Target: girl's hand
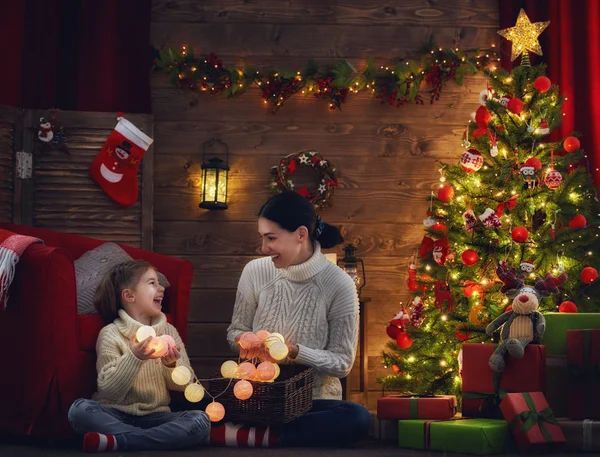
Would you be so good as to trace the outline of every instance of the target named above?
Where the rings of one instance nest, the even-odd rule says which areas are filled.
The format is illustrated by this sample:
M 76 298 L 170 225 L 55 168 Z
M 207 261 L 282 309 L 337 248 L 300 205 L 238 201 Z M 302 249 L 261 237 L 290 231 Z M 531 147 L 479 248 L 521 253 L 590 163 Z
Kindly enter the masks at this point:
M 295 359 L 297 356 L 299 352 L 299 346 L 296 344 L 287 344 L 289 351 L 288 357 L 291 359 Z
M 147 348 L 149 341 L 153 338 L 150 336 L 144 340 L 140 342 L 136 342 L 134 334 L 130 342 L 130 346 L 131 350 L 136 357 L 141 360 L 146 360 L 151 358 L 155 351 L 155 349 L 149 349 Z
M 162 357 L 162 362 L 166 367 L 170 368 L 174 368 L 176 365 L 177 360 L 181 357 L 180 348 L 177 346 L 170 348 L 167 354 L 166 355 Z

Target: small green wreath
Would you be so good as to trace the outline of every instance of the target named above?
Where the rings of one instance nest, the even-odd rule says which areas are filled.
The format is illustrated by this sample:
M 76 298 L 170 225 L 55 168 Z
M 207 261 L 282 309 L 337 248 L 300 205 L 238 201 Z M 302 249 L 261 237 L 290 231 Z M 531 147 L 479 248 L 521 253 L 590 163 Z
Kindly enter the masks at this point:
M 306 198 L 318 209 L 332 206 L 330 200 L 333 195 L 335 187 L 338 187 L 338 181 L 335 175 L 336 170 L 332 163 L 325 159 L 317 152 L 313 150 L 304 150 L 289 155 L 282 159 L 279 164 L 271 168 L 272 179 L 271 186 L 272 190 L 277 193 L 287 190 L 291 190 L 296 192 Z M 320 179 L 317 190 L 311 193 L 307 186 L 296 187 L 291 177 L 299 167 L 309 167 L 320 173 Z

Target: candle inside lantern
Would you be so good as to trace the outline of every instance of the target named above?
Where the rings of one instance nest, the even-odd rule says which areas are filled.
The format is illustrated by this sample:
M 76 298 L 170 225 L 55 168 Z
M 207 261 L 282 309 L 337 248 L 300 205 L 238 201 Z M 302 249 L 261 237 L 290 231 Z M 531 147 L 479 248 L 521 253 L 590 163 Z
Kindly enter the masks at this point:
M 145 341 L 144 340 L 149 337 L 153 337 L 157 336 L 155 330 L 150 326 L 146 326 L 144 325 L 140 327 L 139 328 L 136 333 L 136 340 L 139 342 Z
M 201 401 L 205 394 L 205 391 L 202 385 L 196 383 L 192 383 L 187 386 L 184 392 L 185 398 L 189 401 L 195 403 Z
M 239 380 L 234 386 L 233 393 L 234 391 L 234 396 L 240 400 L 246 400 L 252 396 L 253 391 L 253 387 L 251 383 L 246 380 Z
M 173 369 L 172 374 L 172 380 L 177 384 L 182 386 L 190 382 L 192 375 L 191 371 L 185 366 L 181 365 Z
M 209 417 L 212 422 L 218 422 L 224 418 L 225 414 L 225 409 L 221 403 L 213 401 L 206 407 L 205 411 Z

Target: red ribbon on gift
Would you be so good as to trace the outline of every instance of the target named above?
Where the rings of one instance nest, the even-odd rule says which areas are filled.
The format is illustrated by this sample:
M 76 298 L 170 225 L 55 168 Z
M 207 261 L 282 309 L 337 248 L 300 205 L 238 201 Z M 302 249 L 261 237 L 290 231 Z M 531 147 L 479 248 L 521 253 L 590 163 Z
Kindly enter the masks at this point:
M 505 210 L 510 210 L 514 209 L 517 205 L 517 198 L 519 197 L 519 193 L 511 197 L 507 200 L 501 203 L 497 206 L 495 211 L 500 218 Z

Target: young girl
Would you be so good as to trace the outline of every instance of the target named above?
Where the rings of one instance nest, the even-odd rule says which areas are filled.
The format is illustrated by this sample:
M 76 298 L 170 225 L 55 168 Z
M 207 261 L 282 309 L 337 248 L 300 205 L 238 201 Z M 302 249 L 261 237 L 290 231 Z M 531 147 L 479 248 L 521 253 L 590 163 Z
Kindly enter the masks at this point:
M 97 355 L 98 389 L 92 400 L 79 399 L 74 402 L 68 413 L 69 422 L 76 432 L 84 435 L 83 446 L 86 452 L 134 450 L 167 450 L 207 443 L 210 427 L 208 416 L 202 411 L 171 412 L 169 390 L 182 390 L 186 387 L 175 384 L 171 378 L 172 371 L 178 364 L 191 368 L 184 346 L 176 329 L 168 323 L 161 309 L 165 289 L 159 284 L 156 271 L 146 262 L 138 260 L 118 264 L 104 279 L 96 292 L 95 301 L 96 309 L 107 325 L 100 332 L 96 346 Z M 158 336 L 169 335 L 176 341 L 176 347 L 169 350 L 167 354 L 159 358 L 154 355 L 155 350 L 147 348 L 151 337 L 138 342 L 135 333 L 143 325 L 151 326 Z
M 344 445 L 361 439 L 369 431 L 370 415 L 362 405 L 342 400 L 342 387 L 339 379 L 348 375 L 354 362 L 358 336 L 358 299 L 355 284 L 349 276 L 321 253 L 321 247 L 330 248 L 344 241 L 338 229 L 322 222 L 309 201 L 295 192 L 284 192 L 274 196 L 262 206 L 259 213 L 258 231 L 262 241 L 262 251 L 267 257 L 251 261 L 244 269 L 239 281 L 232 322 L 228 329 L 228 340 L 233 349 L 239 349 L 238 338 L 243 332 L 264 330 L 281 333 L 290 347 L 290 358 L 293 362 L 314 367 L 313 406 L 311 412 L 288 423 L 270 430 L 271 440 L 283 446 L 309 446 Z

